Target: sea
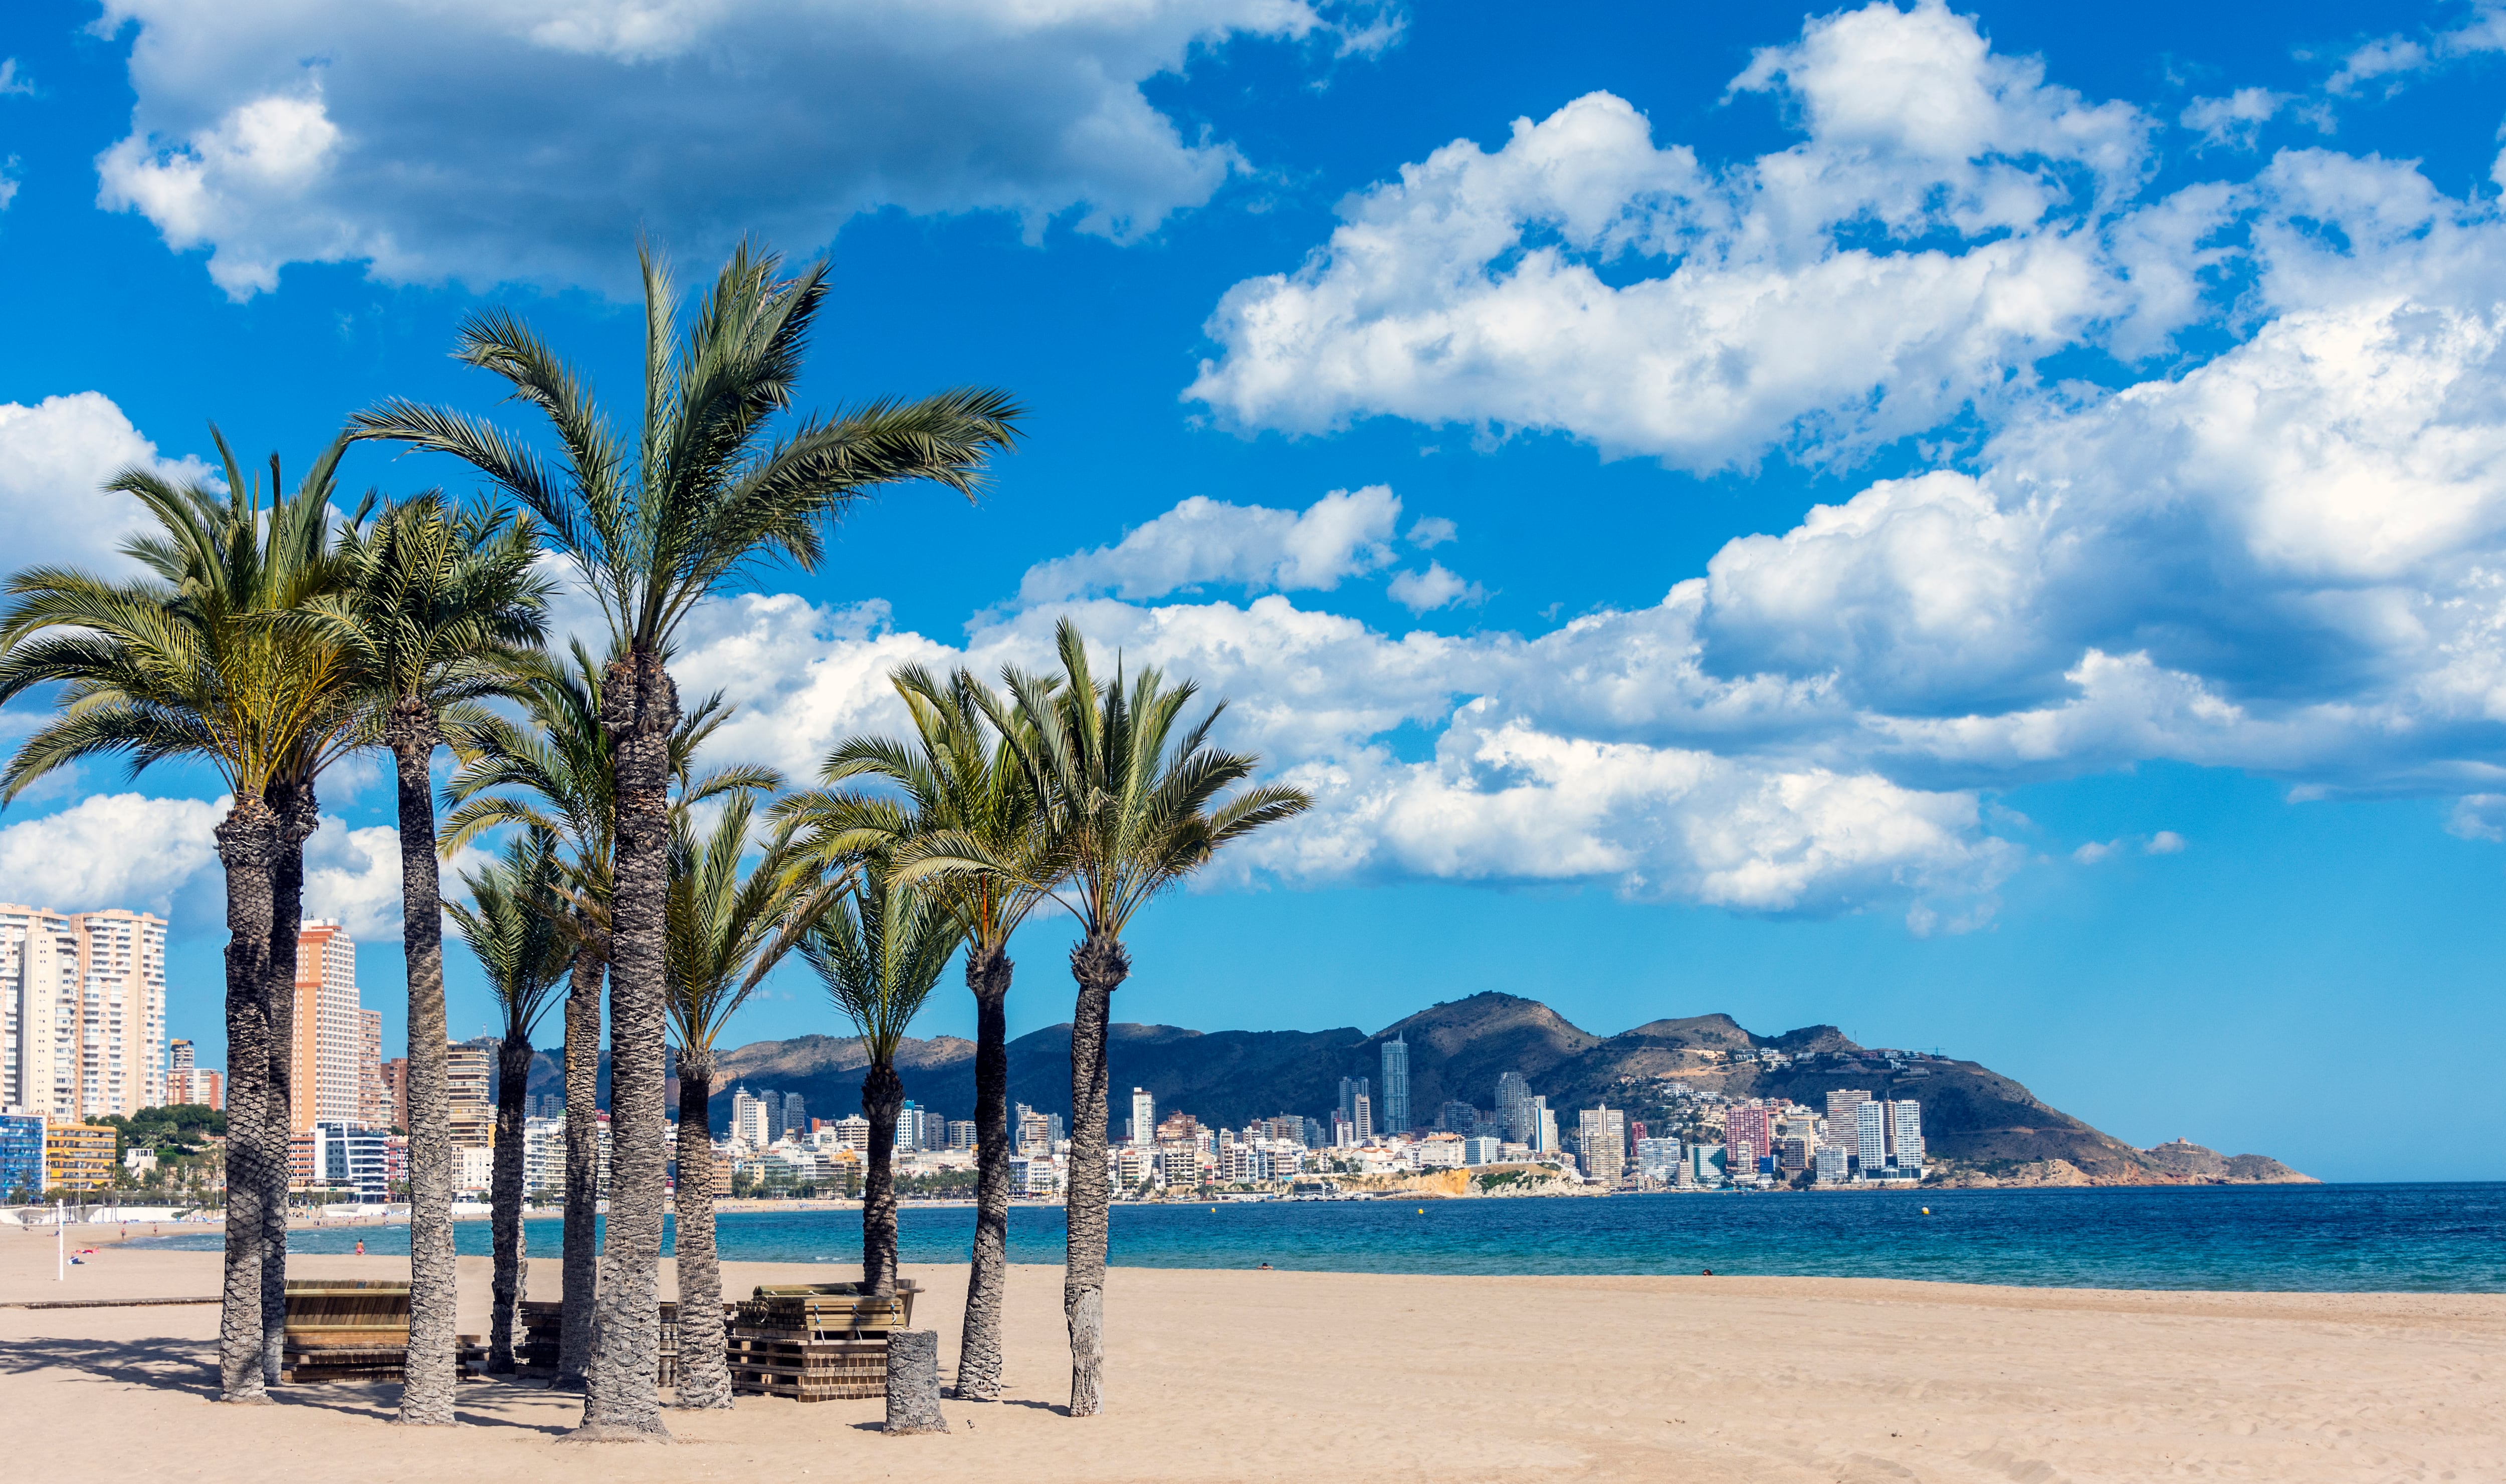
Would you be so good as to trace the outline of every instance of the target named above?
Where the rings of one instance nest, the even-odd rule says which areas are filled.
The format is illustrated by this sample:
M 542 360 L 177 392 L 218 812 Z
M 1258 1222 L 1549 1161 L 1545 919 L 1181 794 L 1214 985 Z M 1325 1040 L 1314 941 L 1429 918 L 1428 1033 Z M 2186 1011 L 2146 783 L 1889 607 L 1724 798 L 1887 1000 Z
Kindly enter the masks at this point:
M 1229 1202 L 1114 1206 L 1110 1260 L 1126 1266 L 1484 1275 L 1695 1274 L 1889 1278 L 1997 1285 L 2153 1290 L 2506 1292 L 2506 1184 L 2466 1183 L 2001 1190 L 1665 1193 L 1593 1197 Z M 857 1210 L 724 1213 L 717 1218 L 717 1244 L 725 1260 L 824 1262 L 839 1271 L 859 1265 L 861 1227 Z M 975 1213 L 965 1205 L 908 1205 L 900 1214 L 901 1257 L 908 1263 L 960 1263 L 968 1258 Z M 1066 1230 L 1058 1206 L 1016 1206 L 1009 1219 L 1012 1262 L 1059 1263 Z M 289 1239 L 294 1252 L 407 1254 L 406 1224 L 296 1230 Z M 554 1217 L 525 1220 L 527 1252 L 552 1257 L 561 1250 L 561 1222 Z M 215 1251 L 223 1240 L 214 1228 L 134 1239 L 131 1245 Z M 489 1222 L 456 1222 L 459 1253 L 489 1253 Z

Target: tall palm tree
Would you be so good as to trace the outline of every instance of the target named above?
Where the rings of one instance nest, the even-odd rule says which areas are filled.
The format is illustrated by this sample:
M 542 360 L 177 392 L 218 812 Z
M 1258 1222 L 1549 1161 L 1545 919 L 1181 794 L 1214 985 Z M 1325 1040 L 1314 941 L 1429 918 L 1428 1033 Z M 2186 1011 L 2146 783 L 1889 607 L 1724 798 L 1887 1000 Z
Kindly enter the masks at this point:
M 1253 774 L 1259 759 L 1211 747 L 1208 734 L 1225 709 L 1223 700 L 1188 727 L 1177 723 L 1198 689 L 1189 680 L 1169 686 L 1159 669 L 1144 669 L 1126 687 L 1120 667 L 1107 683 L 1094 680 L 1077 625 L 1065 618 L 1056 628 L 1060 677 L 1004 672 L 1018 714 L 997 718 L 1027 769 L 1042 808 L 1055 900 L 1079 920 L 1084 936 L 1069 956 L 1078 990 L 1073 1021 L 1065 1310 L 1072 1347 L 1071 1416 L 1093 1415 L 1102 1409 L 1102 1303 L 1109 1219 L 1106 1038 L 1112 994 L 1128 974 L 1129 957 L 1121 936 L 1142 907 L 1208 862 L 1217 848 L 1311 807 L 1311 796 L 1299 789 L 1267 784 L 1221 796 Z
M 945 902 L 900 878 L 887 862 L 872 857 L 861 866 L 859 879 L 843 901 L 823 914 L 802 948 L 806 958 L 856 1028 L 869 1062 L 861 1089 L 862 1109 L 870 1123 L 863 1195 L 863 1291 L 893 1294 L 898 1262 L 897 1206 L 893 1179 L 894 1145 L 904 1090 L 893 1062 L 905 1032 L 936 985 L 963 933 Z
M 412 1268 L 410 1338 L 399 1422 L 449 1426 L 458 1372 L 456 1274 L 450 1213 L 453 1176 L 442 949 L 442 910 L 431 770 L 448 713 L 516 689 L 518 664 L 541 643 L 549 583 L 535 571 L 536 538 L 530 522 L 484 505 L 457 509 L 431 491 L 384 509 L 372 522 L 352 525 L 338 542 L 343 579 L 339 592 L 314 605 L 330 637 L 348 656 L 373 714 L 372 727 L 392 754 L 396 773 L 408 1005 L 408 1118 Z
M 793 795 L 777 806 L 778 815 L 809 851 L 830 862 L 867 851 L 884 852 L 949 910 L 962 931 L 965 977 L 979 1012 L 976 1062 L 977 1212 L 955 1391 L 959 1398 L 989 1400 L 999 1396 L 1007 1218 L 1012 1197 L 1005 1003 L 1015 968 L 1006 951 L 1012 936 L 1045 895 L 1036 882 L 1051 875 L 1035 795 L 1010 742 L 998 736 L 987 718 L 1016 715 L 965 669 L 942 681 L 920 666 L 905 666 L 890 677 L 915 726 L 910 745 L 869 735 L 846 739 L 830 753 L 820 775 L 825 787 Z M 856 779 L 889 785 L 894 795 L 868 795 L 840 787 Z
M 292 1014 L 293 914 L 278 910 L 283 861 L 295 849 L 295 891 L 301 894 L 301 849 L 312 776 L 361 740 L 347 667 L 338 650 L 294 618 L 335 580 L 324 550 L 340 443 L 325 450 L 292 493 L 284 493 L 273 457 L 268 490 L 242 475 L 224 438 L 211 428 L 227 471 L 223 491 L 198 481 L 178 486 L 146 468 L 123 470 L 104 488 L 139 499 L 158 528 L 124 545 L 143 575 L 120 580 L 57 566 L 27 569 L 10 579 L 8 611 L 0 618 L 0 704 L 40 684 L 59 684 L 54 719 L 24 740 L 0 775 L 0 799 L 13 798 L 40 777 L 86 758 L 124 756 L 134 775 L 168 759 L 204 762 L 225 782 L 230 811 L 215 831 L 227 888 L 228 1213 L 219 1359 L 222 1400 L 261 1402 L 278 1360 L 285 1248 L 270 1246 L 274 1224 L 283 1242 L 289 1113 L 283 1077 Z M 284 936 L 288 957 L 273 972 L 274 945 Z
M 577 640 L 566 663 L 544 655 L 525 667 L 520 693 L 523 718 L 474 717 L 447 729 L 460 765 L 445 790 L 449 807 L 441 846 L 448 857 L 487 830 L 507 826 L 546 831 L 562 844 L 565 867 L 561 885 L 566 930 L 576 949 L 565 1010 L 566 1168 L 558 1390 L 583 1390 L 591 1356 L 597 1283 L 599 996 L 608 951 L 615 807 L 612 735 L 600 724 L 602 665 Z M 744 790 L 771 790 L 779 780 L 770 770 L 733 767 L 698 776 L 692 772 L 695 752 L 730 716 L 716 695 L 687 713 L 669 740 L 669 765 L 680 806 L 696 805 Z
M 554 468 L 519 439 L 458 412 L 393 401 L 352 418 L 353 433 L 463 458 L 538 517 L 577 569 L 609 621 L 614 652 L 603 678 L 601 723 L 612 738 L 616 810 L 610 933 L 613 1151 L 612 1201 L 602 1261 L 597 1348 L 578 1438 L 666 1438 L 656 1384 L 662 1226 L 669 739 L 681 713 L 666 662 L 674 635 L 695 606 L 772 555 L 811 569 L 821 557 L 823 526 L 876 484 L 919 477 L 972 494 L 991 454 L 1013 442 L 1018 408 L 1002 392 L 956 390 L 913 403 L 878 401 L 827 419 L 809 417 L 774 438 L 803 366 L 808 331 L 827 295 L 823 264 L 784 279 L 779 259 L 742 246 L 732 256 L 681 338 L 675 291 L 658 258 L 642 253 L 646 322 L 642 427 L 632 444 L 620 438 L 576 372 L 509 311 L 475 314 L 460 331 L 457 358 L 497 374 L 547 416 L 563 458 Z
M 533 830 L 515 834 L 501 860 L 462 878 L 472 901 L 444 904 L 480 965 L 504 1018 L 498 1060 L 498 1105 L 491 1186 L 493 1263 L 488 1372 L 510 1375 L 516 1368 L 513 1343 L 521 1287 L 524 1122 L 535 1030 L 556 986 L 567 978 L 574 948 L 556 919 L 558 866 L 554 835 Z
M 762 842 L 752 837 L 753 795 L 744 791 L 731 799 L 702 839 L 689 811 L 681 809 L 674 821 L 668 910 L 669 1018 L 678 1042 L 679 1109 L 675 1212 L 680 1334 L 676 1404 L 689 1409 L 731 1407 L 713 1215 L 713 1168 L 709 1104 L 717 1070 L 716 1042 L 729 1020 L 770 972 L 795 947 L 832 894 L 801 854 L 782 841 Z M 744 874 L 740 863 L 755 851 L 760 857 Z

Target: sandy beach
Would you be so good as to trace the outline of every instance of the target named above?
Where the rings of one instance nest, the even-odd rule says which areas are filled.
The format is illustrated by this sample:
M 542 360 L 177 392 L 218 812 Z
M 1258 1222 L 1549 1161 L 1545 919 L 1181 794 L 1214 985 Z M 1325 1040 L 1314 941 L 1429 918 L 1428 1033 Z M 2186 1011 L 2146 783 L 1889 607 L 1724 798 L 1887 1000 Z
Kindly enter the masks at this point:
M 1468 1278 L 1116 1268 L 1109 1289 L 1109 1411 L 1099 1419 L 1068 1420 L 1057 1268 L 1013 1270 L 1006 1403 L 949 1403 L 950 1435 L 889 1439 L 876 1431 L 879 1404 L 741 1397 L 735 1411 L 670 1415 L 678 1447 L 558 1447 L 580 1402 L 522 1384 L 465 1383 L 459 1430 L 418 1435 L 390 1426 L 397 1387 L 292 1386 L 271 1408 L 229 1408 L 210 1403 L 215 1306 L 0 1309 L 0 1396 L 14 1477 L 121 1476 L 263 1483 L 294 1460 L 326 1472 L 584 1484 L 721 1477 L 752 1484 L 823 1475 L 916 1481 L 1430 1480 L 1937 1481 L 2506 1479 L 2506 1295 L 2248 1294 L 2004 1289 L 1866 1280 L 1688 1278 Z M 55 1283 L 52 1235 L 0 1234 L 0 1303 L 210 1294 L 218 1283 L 216 1254 L 116 1249 L 106 1228 L 93 1257 Z M 964 1270 L 909 1268 L 929 1290 L 915 1323 L 941 1332 L 944 1369 L 952 1363 Z M 404 1258 L 299 1257 L 298 1275 L 405 1277 Z M 834 1266 L 727 1263 L 727 1291 L 768 1281 L 828 1281 Z M 483 1328 L 487 1261 L 463 1257 L 464 1330 Z M 555 1296 L 555 1263 L 534 1262 L 532 1296 Z

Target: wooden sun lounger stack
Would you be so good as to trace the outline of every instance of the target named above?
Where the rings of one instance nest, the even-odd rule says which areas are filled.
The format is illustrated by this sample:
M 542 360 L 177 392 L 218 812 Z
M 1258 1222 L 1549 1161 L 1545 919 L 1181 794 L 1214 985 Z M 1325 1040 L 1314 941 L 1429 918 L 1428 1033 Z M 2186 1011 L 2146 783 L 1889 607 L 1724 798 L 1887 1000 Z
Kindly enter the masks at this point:
M 555 1380 L 561 1358 L 562 1304 L 556 1301 L 523 1300 L 519 1306 L 520 1336 L 516 1346 L 517 1375 L 527 1379 Z M 658 1384 L 663 1387 L 675 1386 L 679 1343 L 677 1303 L 664 1300 L 661 1305 Z M 734 1311 L 734 1305 L 725 1304 L 727 1322 Z
M 410 1286 L 405 1280 L 292 1280 L 287 1281 L 281 1380 L 288 1383 L 396 1381 L 404 1378 L 410 1321 Z
M 751 1300 L 739 1304 L 729 1333 L 729 1361 L 734 1390 L 812 1401 L 876 1398 L 884 1396 L 888 1332 L 910 1325 L 914 1286 L 901 1283 L 897 1294 L 885 1296 L 860 1294 L 855 1284 L 799 1287 L 760 1286 Z

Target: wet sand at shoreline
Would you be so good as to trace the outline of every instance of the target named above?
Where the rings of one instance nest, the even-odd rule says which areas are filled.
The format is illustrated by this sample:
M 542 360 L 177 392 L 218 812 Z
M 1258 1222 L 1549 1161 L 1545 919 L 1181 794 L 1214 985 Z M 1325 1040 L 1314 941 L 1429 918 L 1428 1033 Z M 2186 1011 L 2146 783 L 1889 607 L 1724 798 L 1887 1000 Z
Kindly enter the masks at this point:
M 405 1431 L 390 1425 L 397 1386 L 283 1386 L 269 1408 L 212 1404 L 215 1306 L 0 1310 L 0 1401 L 15 1477 L 143 1471 L 153 1479 L 265 1482 L 289 1470 L 592 1484 L 725 1477 L 755 1483 L 828 1476 L 944 1481 L 1350 1480 L 2015 1481 L 2506 1479 L 2506 1295 L 2223 1293 L 2010 1289 L 1877 1280 L 1780 1278 L 1486 1278 L 1116 1268 L 1109 1283 L 1107 1414 L 1069 1420 L 1058 1268 L 1020 1266 L 1010 1278 L 1005 1403 L 947 1403 L 950 1435 L 888 1438 L 876 1431 L 880 1404 L 742 1396 L 733 1412 L 667 1414 L 678 1447 L 557 1446 L 581 1403 L 523 1383 L 465 1383 L 459 1430 Z M 55 1284 L 52 1233 L 0 1230 L 0 1301 L 214 1295 L 217 1254 L 100 1247 Z M 909 1267 L 927 1289 L 914 1323 L 940 1332 L 944 1374 L 954 1362 L 964 1268 Z M 406 1277 L 406 1258 L 305 1255 L 290 1264 L 297 1276 Z M 828 1281 L 829 1264 L 726 1263 L 726 1292 L 768 1281 Z M 488 1263 L 461 1258 L 463 1330 L 483 1330 Z M 534 1259 L 530 1296 L 555 1297 L 556 1262 Z

